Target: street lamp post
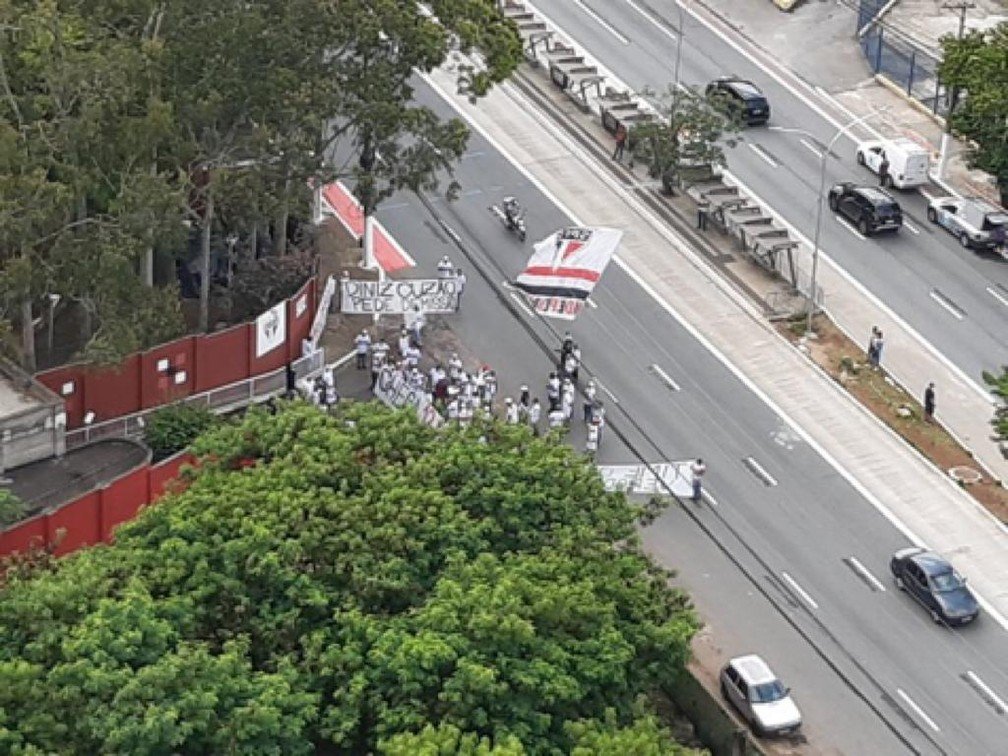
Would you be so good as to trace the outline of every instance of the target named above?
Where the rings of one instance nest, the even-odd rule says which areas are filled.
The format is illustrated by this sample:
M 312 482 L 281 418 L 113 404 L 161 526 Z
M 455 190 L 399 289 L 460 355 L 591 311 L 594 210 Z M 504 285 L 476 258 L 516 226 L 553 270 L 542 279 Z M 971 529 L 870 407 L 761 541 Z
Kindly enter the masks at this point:
M 769 126 L 770 130 L 804 135 L 819 145 L 822 149 L 820 155 L 820 178 L 813 243 L 812 263 L 806 336 L 814 336 L 813 320 L 816 309 L 816 296 L 818 263 L 820 247 L 820 238 L 822 218 L 822 209 L 826 188 L 826 167 L 827 159 L 836 142 L 852 128 L 863 123 L 881 113 L 883 109 L 877 109 L 857 118 L 840 127 L 825 146 L 812 134 L 807 130 L 795 127 Z
M 684 39 L 685 25 L 684 8 L 683 4 L 686 0 L 677 0 L 676 4 L 679 22 L 678 27 L 678 35 L 674 68 L 674 89 L 678 92 L 680 85 L 680 69 Z

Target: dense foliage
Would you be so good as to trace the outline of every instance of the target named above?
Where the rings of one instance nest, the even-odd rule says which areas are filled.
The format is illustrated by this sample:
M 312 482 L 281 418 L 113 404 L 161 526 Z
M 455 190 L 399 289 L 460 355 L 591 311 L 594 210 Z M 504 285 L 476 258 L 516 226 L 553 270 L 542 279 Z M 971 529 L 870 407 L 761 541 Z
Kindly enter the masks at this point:
M 440 65 L 452 49 L 479 52 L 484 63 L 474 77 L 473 92 L 478 95 L 511 72 L 522 56 L 517 29 L 498 11 L 496 0 L 431 0 L 437 18 L 427 17 L 413 0 L 252 0 L 248 2 L 138 0 L 3 0 L 0 13 L 0 301 L 14 305 L 0 319 L 20 322 L 24 364 L 34 368 L 33 321 L 52 293 L 81 311 L 86 356 L 107 361 L 174 336 L 183 328 L 172 262 L 198 249 L 200 326 L 208 328 L 212 249 L 223 255 L 271 246 L 278 255 L 287 253 L 289 219 L 307 214 L 311 183 L 341 176 L 352 182 L 370 210 L 399 187 L 431 187 L 464 151 L 468 133 L 459 119 L 445 121 L 412 101 L 414 75 Z
M 144 441 L 151 448 L 155 460 L 163 459 L 187 448 L 195 439 L 217 423 L 217 416 L 206 407 L 193 404 L 177 403 L 160 408 L 145 418 Z
M 997 439 L 1008 444 L 1008 365 L 1002 369 L 1000 375 L 985 372 L 983 376 L 991 391 L 997 398 L 997 404 L 992 422 Z
M 0 488 L 0 527 L 5 526 L 18 521 L 24 516 L 25 508 L 23 502 L 14 494 L 9 490 L 5 488 Z
M 1000 190 L 1002 204 L 1008 206 L 1008 21 L 988 30 L 972 32 L 959 39 L 950 35 L 942 39 L 944 56 L 939 68 L 939 77 L 944 84 L 959 92 L 951 119 L 952 130 L 965 136 L 972 144 L 969 154 L 970 164 L 993 175 Z
M 343 407 L 332 417 L 299 403 L 282 406 L 277 415 L 252 410 L 241 423 L 217 426 L 194 444 L 203 461 L 186 492 L 173 494 L 118 531 L 116 545 L 91 549 L 63 560 L 54 572 L 14 578 L 0 593 L 0 751 L 15 753 L 265 753 L 512 754 L 525 753 L 684 754 L 652 717 L 645 694 L 682 671 L 697 622 L 686 597 L 669 587 L 666 576 L 637 549 L 633 511 L 622 495 L 606 493 L 594 468 L 568 448 L 507 425 L 436 431 L 420 425 L 410 414 L 366 405 Z

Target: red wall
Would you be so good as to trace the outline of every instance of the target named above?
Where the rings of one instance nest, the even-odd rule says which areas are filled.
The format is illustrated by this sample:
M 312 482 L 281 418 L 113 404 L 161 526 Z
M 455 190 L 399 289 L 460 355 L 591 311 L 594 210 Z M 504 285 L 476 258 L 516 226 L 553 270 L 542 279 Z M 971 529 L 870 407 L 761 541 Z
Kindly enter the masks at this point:
M 84 412 L 91 411 L 95 413 L 95 422 L 100 422 L 139 411 L 141 407 L 140 382 L 140 356 L 135 354 L 127 358 L 117 367 L 103 370 L 84 369 Z M 68 428 L 75 427 L 68 424 Z
M 146 409 L 177 401 L 191 394 L 195 379 L 195 345 L 196 337 L 190 336 L 158 346 L 141 355 L 141 407 Z M 167 365 L 165 370 L 159 370 L 158 366 L 161 361 Z
M 120 478 L 101 490 L 101 510 L 100 514 L 101 526 L 101 541 L 111 542 L 114 528 L 121 523 L 133 519 L 141 507 L 150 501 L 149 494 L 149 477 L 152 470 L 147 464 Z
M 117 525 L 134 518 L 142 507 L 157 500 L 161 496 L 169 482 L 176 477 L 182 465 L 196 461 L 190 453 L 182 453 L 167 459 L 156 465 L 145 464 L 123 475 L 105 487 L 88 493 L 50 513 L 40 515 L 0 532 L 0 557 L 27 551 L 32 545 L 41 546 L 54 543 L 62 530 L 62 537 L 54 552 L 59 557 L 86 546 L 114 540 L 114 530 Z
M 247 323 L 233 328 L 197 339 L 195 346 L 196 378 L 194 393 L 199 393 L 245 379 L 249 376 L 249 331 L 254 328 Z
M 59 539 L 54 552 L 59 557 L 85 546 L 97 543 L 102 540 L 100 517 L 101 491 L 94 491 L 48 514 L 48 531 L 50 544 Z
M 255 322 L 238 326 L 220 333 L 186 337 L 154 348 L 145 353 L 132 355 L 114 369 L 89 369 L 81 365 L 57 368 L 37 374 L 37 379 L 65 400 L 68 429 L 82 427 L 85 412 L 93 411 L 96 423 L 161 405 L 283 367 L 288 361 L 301 357 L 301 342 L 307 335 L 314 317 L 317 298 L 315 281 L 313 277 L 290 299 L 285 302 L 287 331 L 285 343 L 260 358 L 255 357 L 256 327 Z M 167 359 L 173 373 L 158 372 L 157 365 L 160 359 Z M 63 396 L 61 387 L 68 382 L 73 382 L 73 392 Z M 184 380 L 176 384 L 177 371 L 184 371 Z

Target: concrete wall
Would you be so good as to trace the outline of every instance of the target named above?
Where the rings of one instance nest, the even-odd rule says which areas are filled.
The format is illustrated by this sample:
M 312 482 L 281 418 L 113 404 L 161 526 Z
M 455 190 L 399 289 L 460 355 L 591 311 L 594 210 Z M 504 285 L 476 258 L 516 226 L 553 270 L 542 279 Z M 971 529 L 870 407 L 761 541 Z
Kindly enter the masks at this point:
M 696 734 L 714 756 L 763 756 L 764 752 L 755 741 L 748 729 L 742 728 L 726 710 L 727 704 L 722 699 L 718 692 L 708 690 L 698 678 L 691 673 L 687 673 L 674 684 L 665 686 L 664 691 L 678 708 L 693 724 Z
M 63 454 L 65 450 L 64 427 L 57 427 L 56 417 L 60 410 L 58 406 L 45 406 L 36 408 L 0 421 L 0 472 L 41 459 Z

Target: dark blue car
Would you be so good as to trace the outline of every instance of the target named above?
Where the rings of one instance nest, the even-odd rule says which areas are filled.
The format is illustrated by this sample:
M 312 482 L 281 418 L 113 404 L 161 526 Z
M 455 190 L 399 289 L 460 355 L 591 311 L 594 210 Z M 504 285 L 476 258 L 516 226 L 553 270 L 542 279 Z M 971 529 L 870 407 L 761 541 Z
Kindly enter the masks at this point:
M 978 602 L 966 584 L 965 578 L 958 574 L 947 560 L 936 554 L 920 548 L 907 548 L 896 552 L 891 559 L 890 566 L 897 587 L 907 592 L 927 609 L 935 622 L 942 622 L 951 626 L 966 624 L 976 619 L 979 613 Z

